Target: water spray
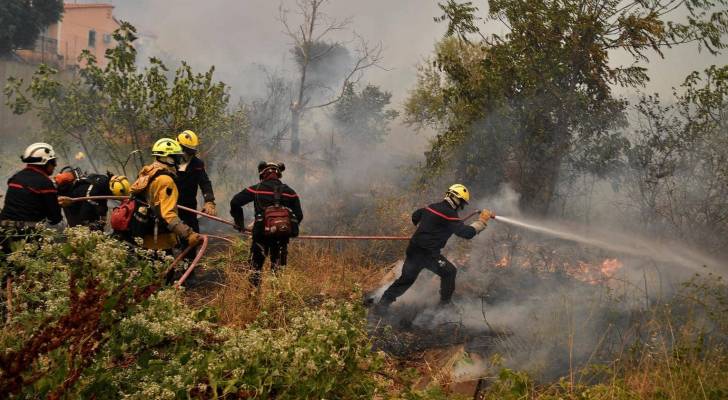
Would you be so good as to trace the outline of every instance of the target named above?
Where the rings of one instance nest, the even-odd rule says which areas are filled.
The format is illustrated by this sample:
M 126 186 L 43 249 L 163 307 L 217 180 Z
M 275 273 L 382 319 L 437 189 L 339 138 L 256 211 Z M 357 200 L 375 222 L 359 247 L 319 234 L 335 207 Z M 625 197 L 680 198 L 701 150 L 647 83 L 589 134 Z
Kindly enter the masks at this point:
M 683 246 L 672 246 L 629 233 L 623 232 L 616 232 L 610 235 L 620 238 L 621 240 L 608 239 L 604 237 L 597 237 L 594 233 L 599 234 L 599 232 L 594 232 L 590 235 L 586 233 L 577 232 L 563 227 L 549 227 L 547 222 L 527 222 L 513 218 L 500 216 L 494 216 L 495 220 L 507 224 L 532 231 L 567 240 L 620 253 L 647 258 L 668 263 L 676 263 L 695 268 L 707 266 L 718 267 L 723 264 L 720 262 Z M 600 236 L 606 236 L 605 232 Z

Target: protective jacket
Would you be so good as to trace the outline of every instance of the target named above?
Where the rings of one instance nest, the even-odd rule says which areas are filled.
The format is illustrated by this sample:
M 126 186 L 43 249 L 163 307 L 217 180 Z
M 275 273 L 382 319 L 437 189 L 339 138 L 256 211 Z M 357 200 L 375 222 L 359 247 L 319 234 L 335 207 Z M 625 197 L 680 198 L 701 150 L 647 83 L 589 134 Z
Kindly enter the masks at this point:
M 448 240 L 453 234 L 461 238 L 470 239 L 476 235 L 476 230 L 471 226 L 465 224 L 460 218 L 457 211 L 445 200 L 442 201 L 417 210 L 412 214 L 412 221 L 417 227 L 416 231 L 410 240 L 410 245 L 433 254 L 438 254 L 445 246 Z
M 197 157 L 193 156 L 187 164 L 179 167 L 175 180 L 179 191 L 179 205 L 195 209 L 197 208 L 197 199 L 198 187 L 201 191 L 205 202 L 214 202 L 215 200 L 211 182 L 206 172 L 204 162 Z
M 63 209 L 65 215 L 69 226 L 87 225 L 104 221 L 108 211 L 107 201 L 103 200 L 75 202 L 70 206 Z M 108 186 L 109 178 L 105 175 L 93 174 L 77 180 L 70 185 L 59 186 L 58 191 L 58 195 L 74 198 L 93 196 L 101 196 L 112 195 Z
M 275 189 L 280 186 L 280 204 L 290 209 L 297 223 L 294 224 L 294 235 L 297 234 L 298 226 L 303 219 L 303 215 L 298 194 L 291 188 L 277 179 L 269 179 L 248 187 L 234 196 L 230 203 L 231 208 L 230 213 L 237 226 L 244 227 L 244 218 L 243 205 L 254 202 L 255 220 L 253 231 L 254 238 L 262 236 L 263 232 L 263 225 L 262 218 L 265 208 L 274 204 Z
M 150 232 L 143 237 L 143 247 L 148 249 L 161 250 L 171 250 L 178 244 L 178 238 L 174 231 L 176 225 L 182 224 L 177 212 L 177 205 L 179 194 L 174 179 L 175 172 L 173 168 L 159 162 L 154 162 L 141 170 L 137 179 L 132 185 L 131 190 L 132 194 L 143 198 L 153 211 L 163 229 L 155 229 L 156 232 Z
M 58 203 L 58 194 L 53 182 L 43 168 L 30 165 L 18 172 L 8 180 L 8 188 L 5 198 L 5 204 L 0 217 L 0 221 L 39 222 L 46 220 L 51 224 L 56 224 L 62 221 L 61 209 Z

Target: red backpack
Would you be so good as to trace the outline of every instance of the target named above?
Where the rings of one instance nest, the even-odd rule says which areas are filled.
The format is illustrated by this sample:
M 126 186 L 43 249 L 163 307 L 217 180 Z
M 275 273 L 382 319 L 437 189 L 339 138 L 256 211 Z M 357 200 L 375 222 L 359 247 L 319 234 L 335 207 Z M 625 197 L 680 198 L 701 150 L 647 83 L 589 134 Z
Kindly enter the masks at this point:
M 117 232 L 129 232 L 131 229 L 131 222 L 137 205 L 135 199 L 131 198 L 122 201 L 120 205 L 114 208 L 111 213 L 110 222 L 112 229 Z
M 265 237 L 282 238 L 288 238 L 293 236 L 293 223 L 290 210 L 280 204 L 281 192 L 281 186 L 277 186 L 274 192 L 274 204 L 265 208 L 263 212 L 263 233 Z

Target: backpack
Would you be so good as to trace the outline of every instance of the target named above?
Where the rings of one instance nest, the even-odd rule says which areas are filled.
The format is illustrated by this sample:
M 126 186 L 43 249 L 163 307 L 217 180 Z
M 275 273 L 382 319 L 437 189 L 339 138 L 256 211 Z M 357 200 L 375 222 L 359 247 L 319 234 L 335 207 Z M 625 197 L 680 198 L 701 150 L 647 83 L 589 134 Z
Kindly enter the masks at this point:
M 281 192 L 281 186 L 277 186 L 274 192 L 274 204 L 267 207 L 263 210 L 263 234 L 265 237 L 276 238 L 289 238 L 294 236 L 293 221 L 291 214 L 291 210 L 285 207 L 280 204 Z
M 131 223 L 137 207 L 137 202 L 133 197 L 122 201 L 120 205 L 112 209 L 110 220 L 110 224 L 113 230 L 117 232 L 131 232 Z
M 142 237 L 147 234 L 154 232 L 157 227 L 158 219 L 155 214 L 153 208 L 151 207 L 137 195 L 133 195 L 131 198 L 123 200 L 121 204 L 113 209 L 111 213 L 111 227 L 116 232 L 129 234 L 133 237 Z M 151 178 L 147 184 L 147 188 L 155 178 L 165 173 L 157 173 Z M 166 228 L 166 224 L 156 231 L 167 232 Z

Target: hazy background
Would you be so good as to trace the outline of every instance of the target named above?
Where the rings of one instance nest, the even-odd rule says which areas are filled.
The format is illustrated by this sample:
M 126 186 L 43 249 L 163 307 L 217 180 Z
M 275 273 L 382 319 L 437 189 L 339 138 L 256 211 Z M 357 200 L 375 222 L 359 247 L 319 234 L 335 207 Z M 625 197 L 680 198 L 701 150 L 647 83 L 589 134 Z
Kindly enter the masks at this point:
M 255 64 L 290 66 L 288 51 L 290 44 L 277 19 L 279 6 L 291 7 L 294 1 L 258 0 L 210 0 L 203 2 L 196 0 L 112 0 L 117 18 L 130 21 L 145 33 L 154 35 L 160 49 L 199 68 L 215 65 L 221 79 L 232 85 L 236 92 L 243 95 L 260 88 L 254 74 Z M 364 79 L 394 92 L 394 103 L 400 104 L 415 81 L 417 64 L 431 53 L 435 42 L 442 36 L 446 25 L 434 22 L 432 18 L 441 14 L 436 0 L 332 0 L 328 9 L 329 15 L 340 18 L 353 17 L 352 28 L 373 43 L 382 42 L 384 46 L 384 65 L 388 70 L 371 70 Z M 683 46 L 679 49 L 665 52 L 666 59 L 649 63 L 651 82 L 646 90 L 669 93 L 672 86 L 678 85 L 688 73 L 711 64 L 728 62 L 728 55 L 715 57 L 705 53 L 698 53 L 696 46 Z M 487 31 L 503 31 L 499 23 L 487 22 Z M 631 60 L 617 53 L 614 58 L 615 64 Z M 475 1 L 484 11 L 487 6 L 485 1 Z

